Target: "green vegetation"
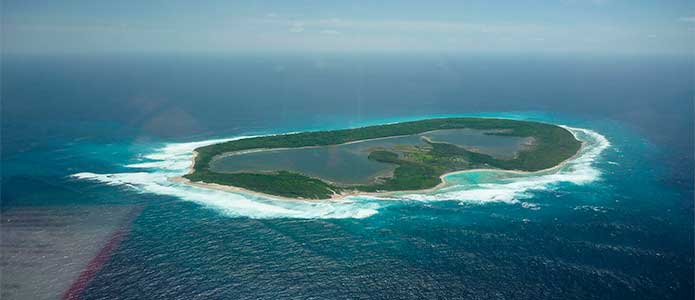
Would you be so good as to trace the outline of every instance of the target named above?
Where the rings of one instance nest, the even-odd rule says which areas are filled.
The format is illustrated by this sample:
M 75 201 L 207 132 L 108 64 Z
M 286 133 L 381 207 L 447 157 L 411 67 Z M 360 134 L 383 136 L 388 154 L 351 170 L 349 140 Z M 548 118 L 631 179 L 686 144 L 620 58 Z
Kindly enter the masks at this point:
M 275 174 L 243 173 L 218 173 L 207 170 L 202 170 L 186 176 L 189 180 L 231 185 L 255 191 L 259 191 L 269 194 L 295 198 L 302 198 L 321 199 L 330 198 L 331 195 L 342 190 L 320 180 L 302 175 L 285 171 L 281 171 Z M 204 180 L 195 180 L 191 178 L 204 178 Z
M 193 173 L 183 176 L 192 181 L 221 184 L 240 187 L 268 194 L 296 198 L 324 199 L 345 190 L 357 190 L 366 192 L 412 190 L 431 188 L 442 182 L 439 177 L 447 172 L 483 167 L 510 170 L 537 171 L 555 166 L 574 155 L 581 145 L 568 130 L 555 125 L 536 122 L 500 119 L 476 118 L 443 118 L 399 123 L 341 130 L 309 132 L 251 138 L 221 143 L 198 148 Z M 434 130 L 463 128 L 491 131 L 485 134 L 534 138 L 534 145 L 522 151 L 514 159 L 499 159 L 488 155 L 467 150 L 452 144 L 428 141 L 429 147 L 400 147 L 408 151 L 377 149 L 369 153 L 369 159 L 398 165 L 393 176 L 374 184 L 345 187 L 340 187 L 315 178 L 285 171 L 269 174 L 245 173 L 217 173 L 209 170 L 209 163 L 215 156 L 225 153 L 253 149 L 288 148 L 333 145 L 362 140 L 385 137 L 416 134 Z

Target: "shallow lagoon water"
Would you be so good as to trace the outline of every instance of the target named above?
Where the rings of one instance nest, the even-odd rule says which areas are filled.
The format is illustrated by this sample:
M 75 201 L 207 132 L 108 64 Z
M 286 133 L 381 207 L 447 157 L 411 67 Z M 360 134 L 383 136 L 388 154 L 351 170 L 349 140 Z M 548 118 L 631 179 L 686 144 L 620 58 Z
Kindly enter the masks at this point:
M 485 134 L 486 131 L 467 129 L 451 129 L 449 130 L 438 130 L 420 134 L 376 139 L 356 142 L 340 145 L 273 150 L 229 155 L 223 156 L 213 160 L 210 165 L 212 170 L 218 172 L 269 172 L 285 170 L 323 179 L 340 184 L 368 184 L 373 182 L 379 177 L 388 177 L 396 166 L 392 164 L 382 163 L 368 159 L 369 153 L 376 148 L 385 148 L 389 149 L 401 145 L 412 145 L 423 146 L 427 145 L 421 138 L 426 137 L 438 142 L 444 142 L 453 144 L 479 152 L 503 158 L 511 158 L 520 150 L 528 139 L 526 138 Z

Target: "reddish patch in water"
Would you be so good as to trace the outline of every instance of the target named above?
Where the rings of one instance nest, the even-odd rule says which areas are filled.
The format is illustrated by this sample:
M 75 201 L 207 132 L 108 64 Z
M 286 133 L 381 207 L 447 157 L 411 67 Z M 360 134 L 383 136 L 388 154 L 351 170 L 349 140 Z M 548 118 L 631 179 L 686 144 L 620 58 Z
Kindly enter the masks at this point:
M 95 277 L 98 272 L 109 260 L 114 250 L 118 247 L 121 242 L 130 231 L 130 225 L 135 218 L 139 214 L 141 210 L 140 208 L 136 208 L 125 218 L 123 226 L 115 232 L 112 235 L 106 244 L 101 249 L 98 253 L 89 263 L 79 276 L 63 294 L 61 299 L 68 300 L 77 300 L 81 299 L 81 294 L 86 288 L 89 282 Z

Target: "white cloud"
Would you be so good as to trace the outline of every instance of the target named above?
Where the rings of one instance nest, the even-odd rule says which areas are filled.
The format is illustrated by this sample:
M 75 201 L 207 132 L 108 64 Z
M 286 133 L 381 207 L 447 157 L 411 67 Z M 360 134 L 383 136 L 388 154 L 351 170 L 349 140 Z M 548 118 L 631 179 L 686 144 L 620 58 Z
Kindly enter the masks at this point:
M 292 32 L 320 32 L 324 30 L 336 31 L 342 34 L 350 33 L 371 34 L 369 35 L 387 34 L 391 35 L 400 33 L 405 34 L 421 33 L 430 34 L 457 34 L 516 35 L 543 35 L 548 31 L 564 30 L 562 26 L 555 28 L 530 23 L 524 24 L 498 23 L 487 24 L 483 23 L 471 23 L 456 21 L 407 20 L 395 19 L 340 19 L 336 18 L 314 19 L 297 19 L 285 18 L 278 15 L 278 17 L 270 18 L 250 19 L 249 22 L 260 23 L 270 26 L 274 25 L 283 28 L 288 28 Z
M 610 1 L 608 0 L 563 0 L 560 2 L 567 4 L 578 4 L 589 3 L 595 5 L 601 5 L 606 4 Z
M 298 22 L 294 22 L 290 27 L 290 32 L 296 33 L 300 33 L 304 31 L 305 29 L 303 24 Z
M 488 34 L 507 34 L 540 33 L 547 30 L 546 27 L 534 24 L 487 24 L 456 22 L 434 21 L 390 20 L 376 20 L 342 19 L 335 18 L 327 19 L 309 19 L 295 20 L 279 18 L 266 18 L 253 20 L 266 24 L 273 24 L 290 27 L 290 31 L 294 32 L 313 31 L 318 32 L 326 30 L 335 31 L 340 33 L 355 32 L 355 31 L 376 33 L 381 32 L 394 33 L 398 32 L 403 33 L 430 33 L 453 34 L 479 33 Z M 323 29 L 327 27 L 332 29 Z
M 328 35 L 340 35 L 341 33 L 341 32 L 334 30 L 324 30 L 320 31 L 321 34 Z
M 340 23 L 341 21 L 341 19 L 339 18 L 332 18 L 328 19 L 325 19 L 321 20 L 322 22 L 336 24 L 336 23 Z
M 80 25 L 69 24 L 65 25 L 61 24 L 11 24 L 5 25 L 8 30 L 24 32 L 44 32 L 57 34 L 60 33 L 66 33 L 83 34 L 94 33 L 96 34 L 111 33 L 130 34 L 135 33 L 172 33 L 176 30 L 165 28 L 159 28 L 146 26 L 121 23 L 115 23 L 111 24 L 107 23 L 100 23 L 98 24 L 78 24 Z

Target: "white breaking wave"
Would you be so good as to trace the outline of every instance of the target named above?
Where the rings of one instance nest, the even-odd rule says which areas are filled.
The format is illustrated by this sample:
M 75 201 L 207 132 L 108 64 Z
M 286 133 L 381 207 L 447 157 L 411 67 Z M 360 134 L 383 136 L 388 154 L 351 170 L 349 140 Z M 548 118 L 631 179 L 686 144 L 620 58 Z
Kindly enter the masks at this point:
M 585 146 L 578 155 L 556 170 L 525 174 L 512 173 L 501 171 L 477 171 L 478 174 L 489 174 L 490 179 L 477 182 L 456 183 L 458 178 L 463 178 L 471 173 L 452 174 L 445 178 L 453 184 L 436 192 L 410 193 L 401 193 L 394 197 L 384 198 L 368 196 L 354 196 L 339 202 L 323 201 L 325 202 L 281 200 L 248 194 L 208 189 L 171 181 L 167 178 L 184 175 L 191 165 L 192 151 L 198 147 L 237 139 L 248 138 L 248 136 L 188 143 L 170 143 L 143 156 L 147 161 L 124 166 L 139 171 L 109 174 L 99 174 L 84 172 L 71 175 L 73 178 L 101 182 L 108 185 L 123 186 L 145 193 L 173 196 L 186 201 L 191 201 L 213 209 L 228 216 L 241 216 L 255 218 L 365 218 L 376 214 L 380 209 L 396 200 L 427 201 L 456 200 L 465 203 L 477 203 L 500 202 L 514 204 L 521 203 L 525 208 L 538 209 L 537 205 L 519 201 L 530 197 L 532 191 L 548 189 L 559 182 L 567 182 L 581 185 L 597 180 L 600 176 L 600 171 L 591 165 L 610 144 L 605 137 L 591 130 L 577 128 L 565 127 L 573 133 L 577 139 L 585 142 Z
M 143 193 L 150 193 L 177 197 L 183 200 L 195 202 L 230 216 L 245 216 L 255 218 L 279 218 L 283 217 L 298 218 L 363 218 L 376 214 L 381 205 L 374 203 L 367 203 L 348 201 L 339 203 L 335 202 L 290 201 L 268 199 L 246 194 L 207 189 L 170 181 L 169 178 L 184 175 L 192 164 L 192 153 L 194 149 L 207 145 L 228 141 L 252 137 L 244 136 L 231 139 L 223 139 L 186 143 L 173 143 L 157 149 L 152 153 L 142 156 L 149 161 L 139 163 L 124 165 L 129 168 L 146 170 L 142 171 L 108 174 L 98 174 L 86 172 L 73 174 L 72 178 L 97 181 L 110 185 L 132 188 Z
M 525 174 L 520 174 L 501 171 L 480 171 L 479 173 L 487 172 L 508 176 L 500 176 L 491 182 L 482 182 L 456 186 L 451 189 L 443 189 L 437 192 L 425 194 L 417 193 L 399 195 L 400 198 L 424 201 L 443 200 L 456 200 L 477 203 L 494 202 L 519 203 L 519 200 L 531 197 L 533 191 L 546 190 L 556 184 L 563 182 L 572 183 L 580 185 L 592 182 L 600 178 L 600 171 L 591 165 L 604 150 L 610 146 L 610 142 L 602 135 L 590 130 L 563 126 L 571 132 L 579 140 L 586 143 L 579 154 L 557 169 Z M 466 175 L 464 172 L 447 176 L 447 180 Z

